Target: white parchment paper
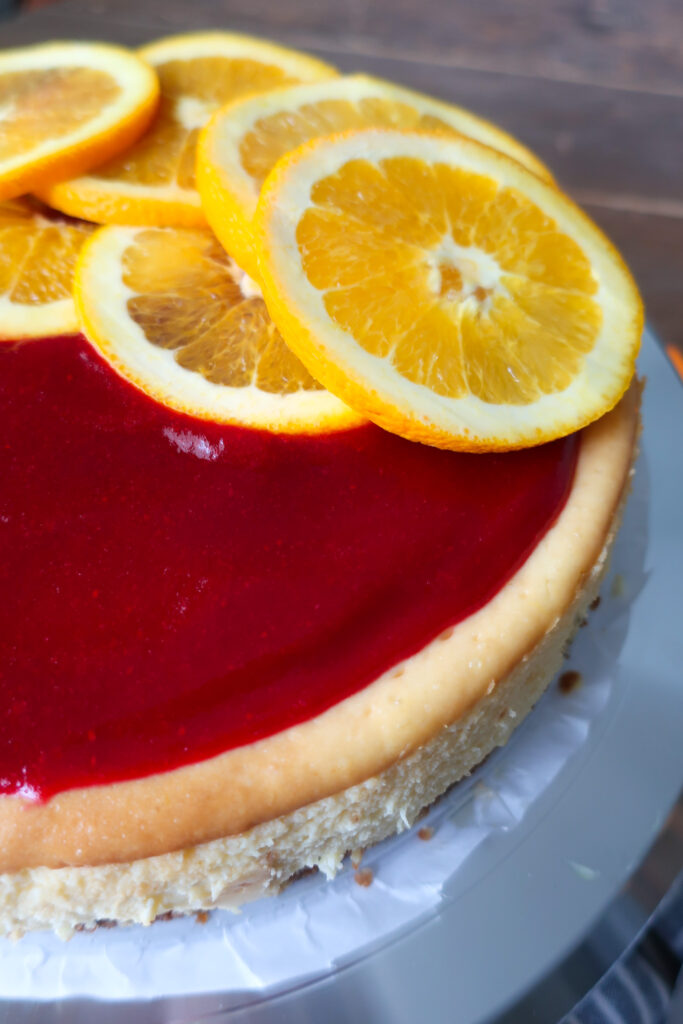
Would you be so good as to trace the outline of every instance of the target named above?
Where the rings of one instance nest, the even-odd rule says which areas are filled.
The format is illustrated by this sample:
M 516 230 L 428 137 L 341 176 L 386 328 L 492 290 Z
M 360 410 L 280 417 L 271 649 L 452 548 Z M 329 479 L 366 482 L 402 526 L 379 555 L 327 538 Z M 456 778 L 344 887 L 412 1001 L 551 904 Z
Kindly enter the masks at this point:
M 566 695 L 555 682 L 505 748 L 496 752 L 468 779 L 457 785 L 411 830 L 382 843 L 364 855 L 362 867 L 372 869 L 373 881 L 367 888 L 356 883 L 353 867 L 348 863 L 332 883 L 316 875 L 300 879 L 279 896 L 246 906 L 240 914 L 214 911 L 204 925 L 191 918 L 160 922 L 148 927 L 113 928 L 78 934 L 65 944 L 49 933 L 34 933 L 15 943 L 0 939 L 0 993 L 3 998 L 52 999 L 67 996 L 90 996 L 111 1000 L 288 987 L 311 976 L 321 975 L 370 946 L 374 947 L 438 908 L 446 882 L 452 883 L 460 867 L 490 835 L 516 830 L 534 803 L 608 725 L 610 708 L 619 699 L 620 653 L 628 627 L 629 611 L 647 582 L 643 567 L 647 525 L 647 466 L 641 458 L 633 492 L 615 548 L 600 607 L 592 613 L 589 624 L 579 632 L 566 667 L 580 671 L 583 684 Z M 572 864 L 573 869 L 590 880 L 591 865 Z M 421 839 L 418 833 L 426 828 L 434 831 L 430 840 Z

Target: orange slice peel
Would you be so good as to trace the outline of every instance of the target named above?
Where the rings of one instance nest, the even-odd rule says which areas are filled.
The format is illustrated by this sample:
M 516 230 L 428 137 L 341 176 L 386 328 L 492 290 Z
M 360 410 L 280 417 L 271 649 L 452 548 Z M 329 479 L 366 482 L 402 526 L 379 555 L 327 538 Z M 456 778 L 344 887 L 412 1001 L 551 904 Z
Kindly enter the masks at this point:
M 16 199 L 0 203 L 0 340 L 17 340 L 78 332 L 79 327 L 72 295 L 72 279 L 77 258 L 81 248 L 93 230 L 92 226 L 83 222 L 68 221 L 40 207 L 36 200 Z
M 253 221 L 261 186 L 278 159 L 302 144 L 315 138 L 354 129 L 373 127 L 436 131 L 450 136 L 464 134 L 508 154 L 545 179 L 552 181 L 551 173 L 526 147 L 500 128 L 455 105 L 445 103 L 395 84 L 365 75 L 352 75 L 278 89 L 233 102 L 214 114 L 200 135 L 197 157 L 197 181 L 208 222 L 225 246 L 254 277 L 258 274 Z
M 81 327 L 93 345 L 118 373 L 155 400 L 193 417 L 282 433 L 324 433 L 357 425 L 363 418 L 323 389 L 284 343 L 269 316 L 258 289 L 231 260 L 208 229 L 108 227 L 97 230 L 83 250 L 76 269 L 74 295 Z
M 100 43 L 57 42 L 0 52 L 0 200 L 15 197 L 71 175 L 80 174 L 124 150 L 138 139 L 148 126 L 158 104 L 159 86 L 154 72 L 136 55 L 122 48 Z
M 255 217 L 261 282 L 268 309 L 288 345 L 323 385 L 360 413 L 389 430 L 416 441 L 466 451 L 500 451 L 539 444 L 579 429 L 612 408 L 630 384 L 644 317 L 636 286 L 617 252 L 592 222 L 560 191 L 508 157 L 474 141 L 412 132 L 365 130 L 312 141 L 279 161 L 263 186 Z
M 334 76 L 334 69 L 314 58 L 259 39 L 226 32 L 200 32 L 166 38 L 143 47 L 138 54 L 158 75 L 161 85 L 161 100 L 157 114 L 146 135 L 131 148 L 88 174 L 52 185 L 39 193 L 46 203 L 69 214 L 105 224 L 188 226 L 207 226 L 195 184 L 195 151 L 198 132 L 214 111 L 232 99 L 288 83 Z

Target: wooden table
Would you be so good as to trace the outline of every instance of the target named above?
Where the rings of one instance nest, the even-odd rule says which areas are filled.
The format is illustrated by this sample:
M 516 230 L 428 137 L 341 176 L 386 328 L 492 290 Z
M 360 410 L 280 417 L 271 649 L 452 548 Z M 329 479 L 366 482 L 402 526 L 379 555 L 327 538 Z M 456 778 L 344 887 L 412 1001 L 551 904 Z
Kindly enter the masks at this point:
M 529 145 L 549 164 L 562 184 L 614 240 L 633 269 L 645 297 L 648 315 L 683 372 L 683 22 L 679 0 L 514 0 L 322 0 L 66 0 L 0 23 L 0 43 L 3 47 L 54 38 L 100 38 L 134 45 L 165 34 L 215 26 L 258 34 L 314 52 L 346 71 L 366 70 L 459 103 L 495 121 Z

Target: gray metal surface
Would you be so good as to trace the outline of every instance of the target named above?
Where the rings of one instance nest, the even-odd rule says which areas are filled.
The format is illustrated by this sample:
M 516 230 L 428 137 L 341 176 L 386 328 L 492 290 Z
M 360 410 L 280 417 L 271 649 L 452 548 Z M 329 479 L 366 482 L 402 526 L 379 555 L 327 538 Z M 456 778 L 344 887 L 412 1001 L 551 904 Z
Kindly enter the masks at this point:
M 649 379 L 645 394 L 643 446 L 651 491 L 646 590 L 633 609 L 622 653 L 621 692 L 614 698 L 604 725 L 545 792 L 518 828 L 492 837 L 457 871 L 439 911 L 381 948 L 297 990 L 258 997 L 235 992 L 144 1003 L 100 1003 L 84 1000 L 37 1004 L 0 1002 L 0 1018 L 13 1021 L 128 1022 L 151 1024 L 222 1020 L 250 1024 L 371 1021 L 407 1024 L 426 1017 L 436 1024 L 557 1020 L 595 981 L 604 965 L 586 956 L 580 943 L 591 930 L 602 929 L 607 958 L 618 955 L 637 934 L 683 861 L 681 848 L 668 846 L 668 867 L 657 866 L 657 848 L 646 855 L 662 831 L 683 783 L 683 624 L 681 617 L 683 586 L 683 391 L 653 337 L 646 335 L 639 371 Z

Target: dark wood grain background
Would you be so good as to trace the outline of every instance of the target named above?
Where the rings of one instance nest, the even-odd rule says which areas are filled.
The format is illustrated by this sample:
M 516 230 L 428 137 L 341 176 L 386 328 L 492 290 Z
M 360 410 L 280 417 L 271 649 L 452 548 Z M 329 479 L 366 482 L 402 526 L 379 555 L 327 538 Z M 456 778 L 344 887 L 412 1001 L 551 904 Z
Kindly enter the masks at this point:
M 535 150 L 554 171 L 559 181 L 616 242 L 635 273 L 645 299 L 648 315 L 683 374 L 683 0 L 471 0 L 93 0 L 68 0 L 47 4 L 38 0 L 36 7 L 0 23 L 1 47 L 55 38 L 99 38 L 135 45 L 165 34 L 214 26 L 259 34 L 316 53 L 346 71 L 366 70 L 456 102 L 496 121 Z

